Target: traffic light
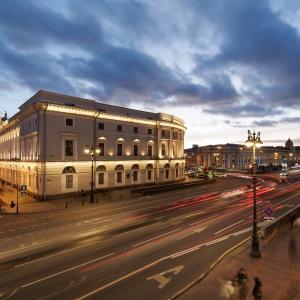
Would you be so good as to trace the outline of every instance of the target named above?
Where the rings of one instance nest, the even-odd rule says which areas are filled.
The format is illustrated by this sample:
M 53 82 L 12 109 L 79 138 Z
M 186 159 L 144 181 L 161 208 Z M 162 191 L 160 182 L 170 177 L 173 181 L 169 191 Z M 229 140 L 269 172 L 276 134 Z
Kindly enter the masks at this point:
M 15 205 L 14 201 L 11 201 L 10 207 L 13 208 L 15 207 Z

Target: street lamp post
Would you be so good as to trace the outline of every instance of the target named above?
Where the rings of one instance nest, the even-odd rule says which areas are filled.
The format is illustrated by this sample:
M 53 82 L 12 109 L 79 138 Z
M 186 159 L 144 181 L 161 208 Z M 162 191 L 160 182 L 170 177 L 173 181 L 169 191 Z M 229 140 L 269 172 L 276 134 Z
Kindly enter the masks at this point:
M 94 146 L 89 147 L 91 146 L 86 145 L 85 149 L 84 150 L 85 154 L 89 154 L 91 157 L 91 184 L 90 199 L 90 203 L 94 203 L 94 188 L 95 184 L 94 179 L 94 167 L 95 157 L 95 153 L 98 154 L 100 153 L 100 150 L 97 146 L 94 150 Z
M 255 131 L 251 134 L 251 130 L 248 130 L 248 137 L 246 142 L 246 146 L 248 147 L 252 147 L 253 151 L 253 160 L 252 164 L 253 178 L 252 177 L 253 183 L 253 222 L 252 241 L 250 255 L 251 257 L 260 258 L 261 254 L 259 244 L 258 234 L 257 229 L 257 213 L 256 192 L 256 187 L 257 179 L 255 176 L 257 167 L 256 160 L 256 148 L 257 148 L 261 147 L 262 143 L 260 139 L 260 133 L 259 131 L 256 135 Z

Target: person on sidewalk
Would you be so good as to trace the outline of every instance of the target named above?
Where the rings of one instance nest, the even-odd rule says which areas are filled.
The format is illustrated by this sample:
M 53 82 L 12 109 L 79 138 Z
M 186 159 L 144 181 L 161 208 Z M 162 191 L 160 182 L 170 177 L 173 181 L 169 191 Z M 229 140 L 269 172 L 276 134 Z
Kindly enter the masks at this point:
M 261 300 L 262 298 L 262 283 L 258 277 L 254 277 L 255 283 L 252 294 L 253 294 L 254 300 Z
M 289 241 L 288 247 L 289 255 L 289 261 L 292 266 L 296 261 L 297 259 L 297 243 L 295 235 L 295 233 L 293 233 L 290 238 Z
M 222 300 L 233 299 L 235 293 L 235 289 L 233 285 L 232 286 L 232 281 L 228 280 L 230 281 L 224 281 L 224 283 L 222 285 L 220 292 L 220 297 Z
M 249 291 L 248 284 L 247 286 L 248 277 L 244 268 L 241 268 L 237 274 L 236 277 L 237 281 L 239 285 L 239 300 L 245 300 L 247 299 L 247 295 Z
M 246 281 L 248 278 L 247 274 L 244 268 L 240 268 L 240 269 L 236 276 L 237 280 L 240 286 L 244 281 Z

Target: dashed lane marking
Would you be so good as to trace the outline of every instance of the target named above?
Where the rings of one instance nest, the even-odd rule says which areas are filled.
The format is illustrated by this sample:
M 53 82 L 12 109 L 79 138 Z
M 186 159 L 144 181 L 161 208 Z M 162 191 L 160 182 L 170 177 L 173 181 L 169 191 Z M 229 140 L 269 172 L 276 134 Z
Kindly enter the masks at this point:
M 53 274 L 39 279 L 37 280 L 21 286 L 23 288 L 31 286 L 35 284 L 49 279 L 65 273 L 79 268 L 83 266 L 87 265 L 96 261 L 98 261 L 110 256 L 114 255 L 115 254 L 113 252 L 98 258 L 92 260 L 81 264 L 73 267 Z
M 244 221 L 245 220 L 241 220 L 228 226 L 214 233 L 216 236 L 219 232 L 220 233 L 232 227 L 233 227 L 238 224 Z

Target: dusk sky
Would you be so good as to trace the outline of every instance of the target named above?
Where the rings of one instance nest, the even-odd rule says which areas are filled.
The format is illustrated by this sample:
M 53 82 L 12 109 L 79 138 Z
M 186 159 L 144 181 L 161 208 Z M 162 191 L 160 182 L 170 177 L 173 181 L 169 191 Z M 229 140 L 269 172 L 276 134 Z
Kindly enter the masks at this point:
M 260 131 L 264 144 L 282 145 L 290 137 L 296 145 L 300 145 L 300 0 L 276 0 L 272 1 L 256 0 L 178 0 L 162 1 L 62 0 L 1 0 L 0 10 L 0 112 L 7 110 L 9 116 L 15 114 L 21 104 L 40 89 L 98 100 L 102 102 L 139 109 L 175 114 L 185 120 L 187 127 L 185 146 L 243 142 L 247 137 L 247 129 Z

